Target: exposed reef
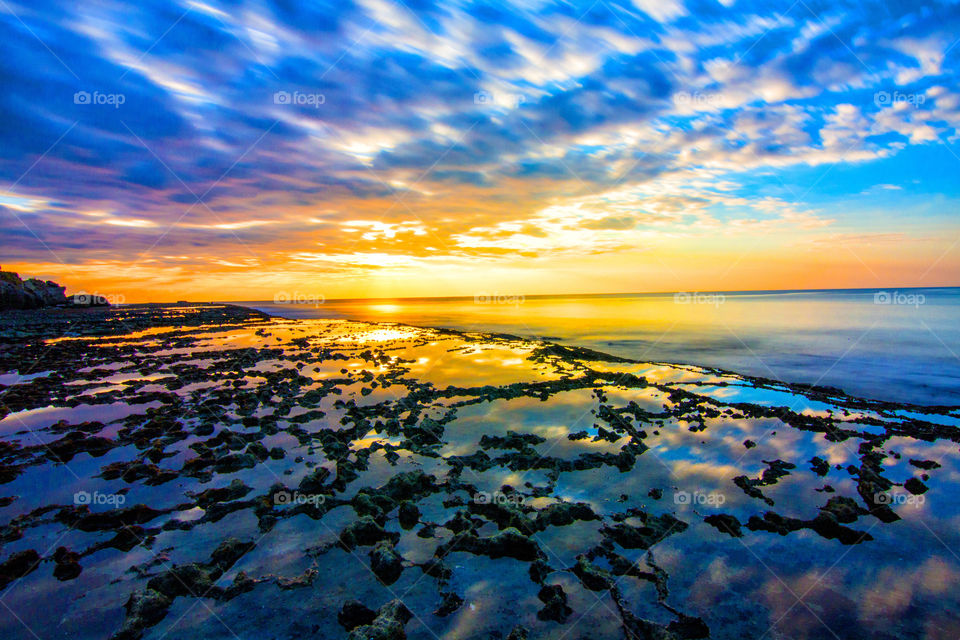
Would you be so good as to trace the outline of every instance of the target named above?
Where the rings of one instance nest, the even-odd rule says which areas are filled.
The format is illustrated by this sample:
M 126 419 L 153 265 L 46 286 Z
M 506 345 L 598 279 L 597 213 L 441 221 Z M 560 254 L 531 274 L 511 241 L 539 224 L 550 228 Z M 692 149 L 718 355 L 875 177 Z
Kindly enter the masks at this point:
M 823 559 L 822 570 L 851 548 L 897 549 L 916 514 L 907 508 L 942 495 L 960 435 L 956 408 L 916 407 L 852 398 L 835 389 L 791 386 L 710 369 L 637 362 L 588 350 L 498 336 L 341 321 L 287 321 L 235 306 L 181 304 L 92 309 L 78 315 L 56 311 L 4 315 L 0 331 L 0 583 L 31 629 L 77 637 L 149 638 L 172 637 L 515 638 L 561 637 L 686 639 L 761 637 L 770 624 L 803 626 L 805 620 L 771 595 L 778 587 L 763 566 L 786 582 L 803 579 L 810 558 Z M 916 634 L 905 623 L 880 638 L 922 637 L 921 630 L 949 628 L 915 601 Z M 870 624 L 829 608 L 826 595 L 817 615 L 862 634 Z M 68 612 L 51 622 L 39 612 L 55 606 Z M 21 634 L 17 621 L 0 617 L 0 629 Z

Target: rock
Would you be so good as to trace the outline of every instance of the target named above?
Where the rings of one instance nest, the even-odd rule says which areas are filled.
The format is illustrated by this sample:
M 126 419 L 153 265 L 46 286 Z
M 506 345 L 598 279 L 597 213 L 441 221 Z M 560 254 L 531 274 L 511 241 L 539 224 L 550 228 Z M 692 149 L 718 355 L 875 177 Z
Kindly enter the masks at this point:
M 668 514 L 657 517 L 644 514 L 645 526 L 637 527 L 624 523 L 602 528 L 602 532 L 614 541 L 627 549 L 647 549 L 669 535 L 686 530 L 687 524 Z
M 54 306 L 61 306 L 68 303 L 64 292 L 65 288 L 51 281 L 44 281 L 36 279 L 21 280 L 17 273 L 0 271 L 0 310 L 18 310 L 35 309 Z
M 37 567 L 40 561 L 40 555 L 34 550 L 30 549 L 13 554 L 10 558 L 0 565 L 0 589 L 4 588 L 13 581 L 29 574 Z
M 385 604 L 378 610 L 376 618 L 370 624 L 357 627 L 350 633 L 349 640 L 405 640 L 406 637 L 404 627 L 411 617 L 411 613 L 401 601 L 397 599 Z
M 440 606 L 432 613 L 438 617 L 444 617 L 458 610 L 463 605 L 463 599 L 455 593 L 449 592 L 441 593 L 441 601 Z
M 415 526 L 419 522 L 420 512 L 416 505 L 409 502 L 404 502 L 400 507 L 398 515 L 398 520 L 400 525 L 403 529 L 408 530 Z
M 565 593 L 560 585 L 544 585 L 538 593 L 538 598 L 545 604 L 544 608 L 537 612 L 537 618 L 541 620 L 551 620 L 563 624 L 573 611 L 567 604 L 567 598 Z
M 116 640 L 130 640 L 141 637 L 143 628 L 155 625 L 165 617 L 172 602 L 172 598 L 148 588 L 141 591 L 134 592 L 128 599 L 125 605 L 127 615 L 122 627 L 113 637 Z
M 706 517 L 704 521 L 724 533 L 726 533 L 733 537 L 742 537 L 741 524 L 735 516 L 727 514 L 715 514 Z
M 227 473 L 236 471 L 246 468 L 252 468 L 256 466 L 257 462 L 256 458 L 251 453 L 230 453 L 218 459 L 215 464 L 216 470 L 220 473 Z
M 352 600 L 345 603 L 338 615 L 338 621 L 348 632 L 353 630 L 357 627 L 372 624 L 377 617 L 377 613 L 370 609 L 361 602 L 357 600 Z
M 521 625 L 516 625 L 511 631 L 505 640 L 527 640 L 528 638 L 529 630 L 525 627 Z
M 382 541 L 377 543 L 370 552 L 371 565 L 371 569 L 376 576 L 386 585 L 393 584 L 401 576 L 403 569 L 403 559 L 389 542 Z
M 76 552 L 70 551 L 65 547 L 61 546 L 55 552 L 53 556 L 55 562 L 55 566 L 53 574 L 58 580 L 65 581 L 73 579 L 80 575 L 82 568 L 79 563 L 80 554 Z
M 929 488 L 921 481 L 915 477 L 911 477 L 904 483 L 903 487 L 912 494 L 917 495 L 925 493 Z
M 828 462 L 824 459 L 818 456 L 815 456 L 810 459 L 811 469 L 818 475 L 822 477 L 827 475 L 830 467 Z
M 612 584 L 609 573 L 596 567 L 583 555 L 577 557 L 577 563 L 572 570 L 574 574 L 578 576 L 585 587 L 592 591 L 602 591 L 610 588 Z
M 339 542 L 342 547 L 349 550 L 359 546 L 373 545 L 378 542 L 386 540 L 394 543 L 400 538 L 399 534 L 385 531 L 381 525 L 376 522 L 373 517 L 367 515 L 350 524 L 341 532 Z

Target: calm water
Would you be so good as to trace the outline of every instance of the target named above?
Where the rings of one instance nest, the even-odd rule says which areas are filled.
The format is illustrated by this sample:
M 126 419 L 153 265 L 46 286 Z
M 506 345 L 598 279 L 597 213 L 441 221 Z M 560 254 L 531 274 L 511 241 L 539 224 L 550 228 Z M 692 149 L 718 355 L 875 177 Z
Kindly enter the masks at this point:
M 291 318 L 342 318 L 511 334 L 545 338 L 643 360 L 710 366 L 785 381 L 835 386 L 858 396 L 924 404 L 960 404 L 960 288 L 764 292 L 687 295 L 661 294 L 456 298 L 329 301 L 323 304 L 278 304 L 270 302 L 241 302 L 271 314 Z

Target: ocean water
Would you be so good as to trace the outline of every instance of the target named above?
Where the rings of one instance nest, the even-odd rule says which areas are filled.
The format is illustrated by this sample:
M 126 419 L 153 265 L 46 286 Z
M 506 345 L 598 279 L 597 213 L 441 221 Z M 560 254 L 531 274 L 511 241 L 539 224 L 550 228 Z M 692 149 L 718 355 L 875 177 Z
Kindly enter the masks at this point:
M 928 405 L 960 405 L 960 288 L 909 289 L 539 296 L 488 295 L 471 298 L 421 298 L 329 301 L 314 303 L 239 302 L 274 315 L 290 318 L 338 318 L 501 333 L 552 340 L 645 361 L 700 365 L 788 382 L 833 386 L 860 397 Z

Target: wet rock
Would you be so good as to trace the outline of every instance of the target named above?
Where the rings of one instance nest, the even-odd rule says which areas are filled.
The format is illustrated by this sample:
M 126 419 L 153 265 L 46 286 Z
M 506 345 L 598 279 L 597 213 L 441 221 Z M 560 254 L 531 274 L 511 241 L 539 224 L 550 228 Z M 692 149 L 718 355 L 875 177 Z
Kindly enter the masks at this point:
M 810 459 L 811 469 L 813 472 L 822 477 L 827 475 L 830 467 L 828 462 L 824 459 L 818 456 L 815 456 Z
M 371 569 L 374 573 L 384 584 L 389 585 L 394 583 L 401 576 L 403 569 L 403 559 L 389 542 L 382 541 L 377 543 L 370 552 Z
M 660 516 L 650 516 L 646 514 L 641 514 L 645 522 L 643 526 L 638 527 L 623 523 L 604 527 L 601 531 L 608 537 L 626 549 L 648 549 L 661 540 L 670 535 L 684 531 L 689 525 L 669 514 L 664 514 Z
M 200 507 L 205 508 L 216 503 L 225 502 L 239 499 L 243 497 L 252 490 L 239 479 L 235 479 L 226 487 L 208 489 L 198 493 L 187 491 L 186 495 L 194 498 Z
M 914 477 L 912 477 L 905 481 L 903 487 L 912 494 L 917 495 L 923 494 L 929 489 L 922 481 Z
M 360 626 L 372 624 L 377 617 L 377 613 L 369 608 L 361 602 L 357 600 L 352 600 L 345 603 L 338 614 L 337 618 L 340 625 L 344 627 L 347 631 L 351 631 Z
M 720 531 L 734 537 L 742 537 L 741 524 L 735 516 L 727 514 L 713 514 L 704 518 L 705 522 L 716 528 Z
M 171 598 L 182 596 L 203 597 L 212 589 L 214 578 L 204 565 L 200 563 L 188 563 L 190 564 L 177 565 L 151 579 L 147 584 L 148 589 L 161 593 Z
M 237 471 L 242 469 L 255 467 L 257 463 L 257 459 L 250 453 L 230 453 L 216 460 L 215 465 L 217 472 L 222 473 L 228 473 Z
M 60 546 L 55 552 L 53 556 L 55 566 L 53 574 L 58 580 L 63 581 L 71 580 L 79 576 L 82 570 L 80 563 L 79 565 L 80 553 L 69 551 L 66 547 Z
M 148 588 L 140 591 L 135 591 L 128 599 L 124 606 L 126 613 L 126 617 L 120 630 L 113 636 L 113 640 L 134 640 L 142 636 L 143 629 L 157 624 L 165 617 L 172 603 L 171 597 Z
M 449 592 L 445 592 L 441 594 L 441 601 L 439 606 L 433 613 L 435 616 L 444 617 L 458 610 L 463 605 L 463 599 L 455 593 Z
M 220 543 L 212 553 L 208 566 L 213 569 L 218 577 L 227 570 L 241 557 L 255 547 L 255 543 L 251 541 L 242 541 L 231 537 Z
M 865 515 L 869 512 L 861 508 L 856 501 L 851 498 L 842 496 L 835 496 L 830 498 L 825 506 L 821 507 L 821 511 L 831 514 L 838 522 L 848 524 L 856 521 L 859 516 Z
M 78 530 L 88 532 L 108 530 L 116 530 L 126 526 L 143 524 L 156 518 L 164 513 L 142 504 L 138 504 L 130 507 L 96 512 L 90 512 L 88 507 L 84 506 L 76 507 L 66 507 L 60 510 L 56 517 L 59 521 L 72 525 Z
M 941 467 L 941 464 L 935 461 L 929 460 L 910 459 L 909 462 L 912 465 L 918 468 L 925 470 L 932 470 Z
M 576 565 L 572 569 L 573 573 L 578 577 L 586 588 L 592 591 L 603 591 L 609 589 L 613 584 L 610 574 L 606 571 L 595 566 L 591 563 L 585 555 L 578 556 Z
M 563 526 L 571 524 L 577 521 L 589 521 L 601 519 L 593 511 L 589 504 L 585 503 L 571 503 L 563 502 L 550 505 L 539 512 L 535 523 L 538 530 L 543 530 L 550 526 Z
M 505 640 L 528 640 L 529 630 L 525 627 L 521 625 L 516 625 L 511 631 Z
M 381 541 L 388 541 L 394 545 L 399 538 L 399 534 L 385 531 L 383 527 L 371 516 L 363 516 L 346 527 L 340 534 L 339 542 L 342 547 L 349 550 L 359 546 L 369 546 Z
M 13 581 L 27 575 L 36 569 L 40 561 L 40 555 L 34 550 L 31 549 L 18 552 L 13 554 L 4 562 L 0 566 L 0 589 L 4 588 Z
M 751 516 L 746 525 L 748 529 L 755 531 L 768 531 L 784 536 L 801 529 L 811 529 L 826 539 L 836 539 L 846 545 L 857 544 L 874 539 L 868 533 L 854 530 L 839 523 L 836 516 L 830 511 L 822 511 L 813 520 L 803 520 L 781 516 L 773 512 L 766 512 L 762 518 Z
M 537 618 L 541 620 L 551 620 L 560 623 L 564 623 L 573 611 L 567 604 L 567 598 L 566 594 L 560 585 L 545 585 L 539 590 L 538 597 L 545 606 L 537 614 Z
M 400 600 L 394 600 L 380 607 L 374 621 L 368 625 L 363 625 L 355 628 L 349 635 L 349 640 L 405 640 L 406 636 L 404 628 L 411 617 L 411 613 Z
M 420 517 L 420 512 L 416 505 L 409 502 L 404 502 L 400 507 L 398 515 L 398 520 L 400 525 L 403 529 L 408 530 L 412 528 L 418 524 Z

